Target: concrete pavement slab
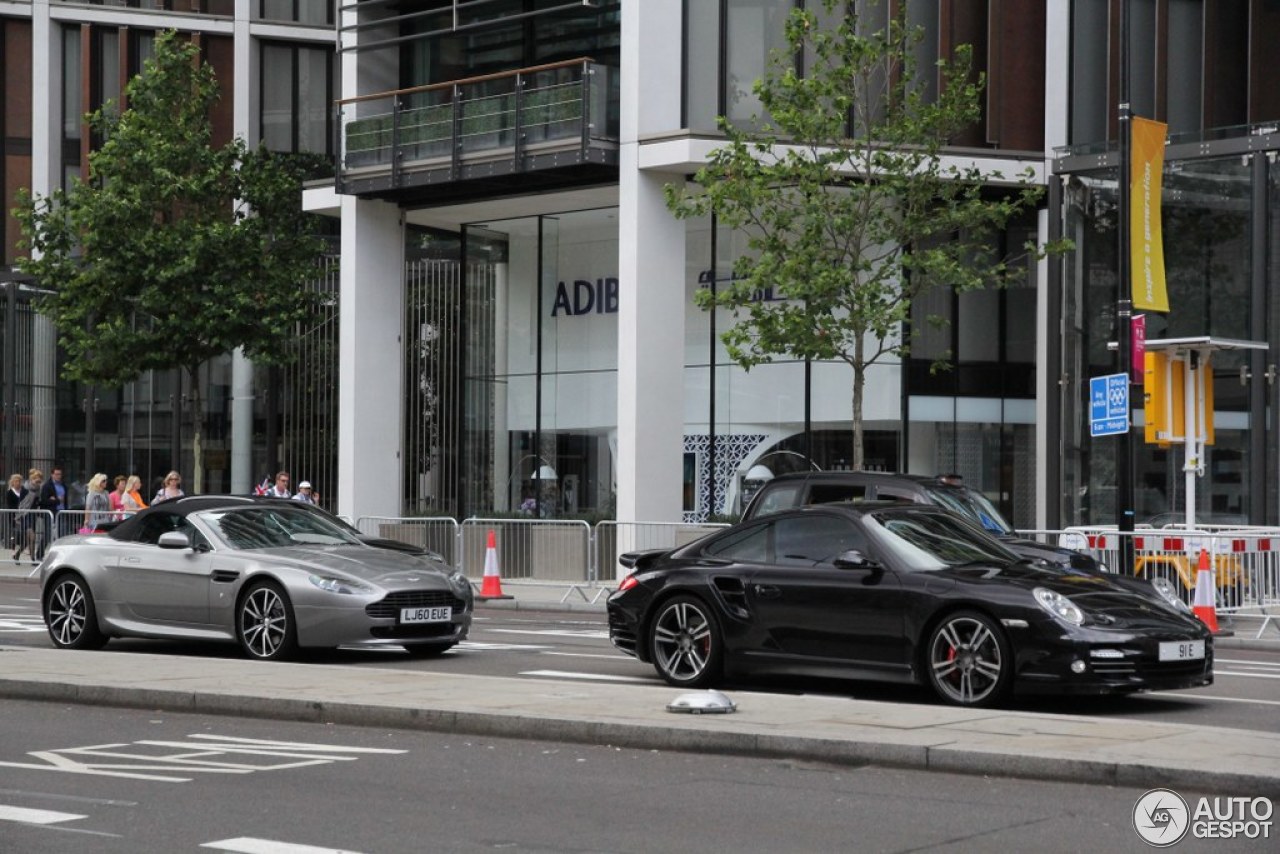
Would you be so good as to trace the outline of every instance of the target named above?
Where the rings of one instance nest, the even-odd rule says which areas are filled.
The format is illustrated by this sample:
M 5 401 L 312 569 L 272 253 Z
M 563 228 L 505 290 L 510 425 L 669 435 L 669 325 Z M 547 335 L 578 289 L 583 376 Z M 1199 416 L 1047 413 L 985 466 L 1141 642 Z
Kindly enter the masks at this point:
M 840 764 L 869 764 L 1138 786 L 1164 786 L 1222 794 L 1280 797 L 1280 734 L 1120 719 L 865 701 L 832 697 L 732 692 L 739 711 L 729 714 L 673 714 L 665 708 L 682 691 L 660 686 L 521 679 L 309 664 L 255 662 L 234 658 L 195 658 L 119 652 L 87 652 L 0 646 L 0 696 L 17 699 L 114 705 L 178 711 L 470 733 L 498 737 L 536 738 L 642 748 L 779 757 Z

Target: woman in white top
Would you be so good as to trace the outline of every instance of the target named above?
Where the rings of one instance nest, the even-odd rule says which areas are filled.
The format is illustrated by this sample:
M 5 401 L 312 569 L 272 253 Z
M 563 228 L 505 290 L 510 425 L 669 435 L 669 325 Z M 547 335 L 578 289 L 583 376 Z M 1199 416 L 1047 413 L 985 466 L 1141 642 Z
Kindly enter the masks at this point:
M 89 482 L 85 508 L 86 513 L 84 526 L 89 529 L 97 529 L 99 525 L 106 523 L 112 519 L 109 497 L 106 490 L 107 478 L 106 473 L 95 473 Z
M 185 494 L 181 488 L 181 475 L 176 471 L 172 471 L 165 477 L 164 484 L 153 499 L 152 504 L 174 498 L 182 497 Z

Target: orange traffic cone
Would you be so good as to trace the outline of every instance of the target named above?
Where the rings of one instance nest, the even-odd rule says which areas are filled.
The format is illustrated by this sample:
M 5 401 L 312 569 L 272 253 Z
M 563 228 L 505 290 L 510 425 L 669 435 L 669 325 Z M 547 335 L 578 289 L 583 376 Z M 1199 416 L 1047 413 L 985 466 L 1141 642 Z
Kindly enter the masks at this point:
M 1217 635 L 1221 634 L 1216 615 L 1214 578 L 1208 554 L 1205 549 L 1201 549 L 1197 569 L 1193 608 L 1194 613 L 1208 628 L 1212 634 Z
M 484 570 L 481 591 L 478 598 L 483 600 L 492 599 L 509 599 L 513 597 L 502 592 L 498 563 L 495 532 L 489 529 L 488 534 Z

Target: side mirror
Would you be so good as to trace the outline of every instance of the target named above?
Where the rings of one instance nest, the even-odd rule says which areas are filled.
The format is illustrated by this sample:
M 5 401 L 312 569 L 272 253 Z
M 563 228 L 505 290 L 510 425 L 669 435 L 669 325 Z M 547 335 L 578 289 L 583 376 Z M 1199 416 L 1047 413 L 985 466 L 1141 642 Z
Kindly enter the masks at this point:
M 875 561 L 871 559 L 859 550 L 849 550 L 844 552 L 835 559 L 834 564 L 837 568 L 844 569 L 881 569 L 880 565 Z
M 158 541 L 159 547 L 163 549 L 187 549 L 191 548 L 191 543 L 187 534 L 179 531 L 170 531 L 162 534 Z

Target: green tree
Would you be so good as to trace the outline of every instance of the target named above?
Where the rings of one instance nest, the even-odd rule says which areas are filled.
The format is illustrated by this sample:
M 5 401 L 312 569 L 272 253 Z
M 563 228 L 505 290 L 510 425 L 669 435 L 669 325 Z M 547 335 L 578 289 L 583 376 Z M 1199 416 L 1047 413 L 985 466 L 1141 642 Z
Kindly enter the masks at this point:
M 824 12 L 794 10 L 786 22 L 787 49 L 773 53 L 767 74 L 752 87 L 765 112 L 744 129 L 719 119 L 726 141 L 692 178 L 694 186 L 668 185 L 667 206 L 679 219 L 714 215 L 719 225 L 742 230 L 748 250 L 735 261 L 733 281 L 697 293 L 699 306 L 731 308 L 735 322 L 722 336 L 729 356 L 745 370 L 779 356 L 844 361 L 852 368 L 853 469 L 863 466 L 862 411 L 867 368 L 887 357 L 906 355 L 910 342 L 901 335 L 914 297 L 939 284 L 960 291 L 1003 284 L 1028 274 L 1027 259 L 1048 249 L 1030 244 L 1018 250 L 1020 259 L 992 251 L 1008 221 L 1035 205 L 1041 190 L 1030 183 L 1031 170 L 1009 177 L 947 154 L 948 141 L 979 120 L 983 78 L 972 71 L 970 46 L 962 45 L 934 68 L 918 69 L 913 58 L 922 33 L 906 24 L 906 3 L 895 15 L 872 16 L 874 2 L 824 1 Z M 936 95 L 927 93 L 921 72 L 939 75 Z M 804 57 L 804 75 L 796 71 L 796 57 Z M 770 287 L 775 300 L 758 299 Z
M 320 243 L 308 216 L 302 212 L 300 166 L 287 156 L 247 147 L 241 139 L 214 148 L 210 112 L 220 93 L 211 66 L 199 60 L 197 46 L 169 31 L 156 39 L 154 55 L 125 89 L 125 111 L 110 103 L 86 118 L 100 145 L 89 156 L 88 179 L 39 199 L 23 191 L 15 211 L 29 255 L 17 264 L 51 291 L 36 307 L 54 322 L 65 357 L 61 374 L 67 379 L 119 387 L 149 370 L 183 369 L 189 378 L 196 491 L 202 490 L 203 409 L 198 369 L 206 361 L 240 347 L 250 359 L 272 365 L 289 359 L 295 329 L 313 314 L 320 296 L 304 284 L 316 274 Z

